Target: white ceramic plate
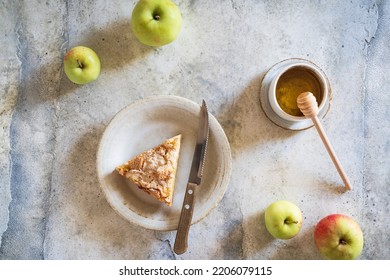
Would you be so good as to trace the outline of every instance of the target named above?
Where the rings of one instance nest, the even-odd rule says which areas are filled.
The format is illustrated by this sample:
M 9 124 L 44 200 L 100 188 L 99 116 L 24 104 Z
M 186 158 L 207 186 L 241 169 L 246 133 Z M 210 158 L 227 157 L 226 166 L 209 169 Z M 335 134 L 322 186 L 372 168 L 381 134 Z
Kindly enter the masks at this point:
M 129 221 L 149 229 L 160 230 L 176 230 L 178 223 L 191 164 L 196 140 L 200 110 L 200 105 L 181 97 L 173 96 L 157 96 L 138 101 L 121 110 L 111 121 L 107 127 L 101 139 L 97 156 L 97 169 L 101 187 L 110 205 L 122 216 Z M 115 167 L 125 162 L 139 153 L 158 145 L 166 139 L 178 134 L 182 134 L 182 142 L 175 190 L 173 200 L 173 205 L 169 207 L 155 199 L 129 182 L 115 171 Z M 222 128 L 215 118 L 209 112 L 209 119 L 210 131 L 203 178 L 202 183 L 195 193 L 195 205 L 192 223 L 196 223 L 206 216 L 221 200 L 228 185 L 232 168 L 230 147 L 226 136 Z

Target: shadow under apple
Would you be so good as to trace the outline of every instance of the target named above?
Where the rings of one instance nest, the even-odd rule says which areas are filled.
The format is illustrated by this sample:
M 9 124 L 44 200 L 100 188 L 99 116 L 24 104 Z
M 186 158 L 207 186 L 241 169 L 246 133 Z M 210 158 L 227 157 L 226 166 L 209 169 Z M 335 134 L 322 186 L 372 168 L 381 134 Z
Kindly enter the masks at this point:
M 265 223 L 265 217 L 264 219 L 265 210 L 260 211 L 260 212 L 250 215 L 246 220 L 247 227 L 246 231 L 247 231 L 249 236 L 252 236 L 253 240 L 251 240 L 251 243 L 247 246 L 251 246 L 250 251 L 252 251 L 252 254 L 256 255 L 256 252 L 261 252 L 266 248 L 270 246 L 275 239 L 270 235 L 266 228 Z
M 97 28 L 93 29 L 84 35 L 79 41 L 75 41 L 65 49 L 60 50 L 56 49 L 51 50 L 44 53 L 26 53 L 26 64 L 22 73 L 24 77 L 19 86 L 19 90 L 24 96 L 22 102 L 30 105 L 28 111 L 32 110 L 31 105 L 36 106 L 59 99 L 59 98 L 84 87 L 93 89 L 95 81 L 84 85 L 79 85 L 75 84 L 68 79 L 64 72 L 64 65 L 63 60 L 65 55 L 71 48 L 82 45 L 93 49 L 97 54 L 101 62 L 101 70 L 100 77 L 108 71 L 121 68 L 135 61 L 143 59 L 149 53 L 155 51 L 155 48 L 144 45 L 140 43 L 131 30 L 130 19 L 115 21 L 103 28 Z M 36 67 L 32 66 L 36 62 Z
M 90 48 L 96 52 L 101 62 L 101 71 L 100 76 L 105 74 L 105 72 L 119 69 L 135 61 L 143 59 L 148 53 L 153 52 L 155 48 L 144 45 L 140 43 L 131 30 L 130 19 L 127 19 L 114 22 L 103 28 L 94 28 L 79 41 L 68 47 L 64 54 L 72 48 L 78 46 L 85 46 Z M 73 91 L 79 87 L 90 86 L 89 84 L 83 85 L 77 85 L 71 82 L 64 73 L 62 77 L 60 95 L 65 95 L 68 93 Z M 94 81 L 90 84 L 93 85 Z
M 122 20 L 114 22 L 104 28 L 99 28 L 93 29 L 90 33 L 85 35 L 81 41 L 76 44 L 79 45 L 83 45 L 92 48 L 98 55 L 101 61 L 102 66 L 102 70 L 108 70 L 122 67 L 136 60 L 141 59 L 155 48 L 147 46 L 139 42 L 131 30 L 130 19 Z
M 275 246 L 275 250 L 273 254 L 269 256 L 269 259 L 274 260 L 304 260 L 319 259 L 319 256 L 315 247 L 313 236 L 314 226 L 309 228 L 303 229 L 294 237 L 290 239 L 286 240 L 276 240 L 274 246 Z

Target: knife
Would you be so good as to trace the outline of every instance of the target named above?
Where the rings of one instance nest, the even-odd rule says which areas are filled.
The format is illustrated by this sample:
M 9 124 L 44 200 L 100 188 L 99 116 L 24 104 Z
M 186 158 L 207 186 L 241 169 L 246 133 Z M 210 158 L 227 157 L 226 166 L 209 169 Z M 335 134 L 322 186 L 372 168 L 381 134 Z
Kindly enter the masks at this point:
M 188 247 L 188 236 L 193 214 L 195 190 L 201 183 L 203 175 L 203 169 L 207 146 L 208 140 L 209 130 L 208 113 L 205 101 L 203 100 L 200 113 L 198 133 L 191 167 L 182 208 L 178 226 L 174 246 L 174 252 L 177 254 L 185 253 Z

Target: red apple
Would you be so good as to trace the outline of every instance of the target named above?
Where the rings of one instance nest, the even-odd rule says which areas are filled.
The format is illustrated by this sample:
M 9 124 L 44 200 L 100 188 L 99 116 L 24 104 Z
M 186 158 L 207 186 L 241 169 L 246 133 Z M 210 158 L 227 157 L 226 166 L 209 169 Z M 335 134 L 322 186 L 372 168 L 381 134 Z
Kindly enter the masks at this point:
M 316 226 L 314 233 L 315 244 L 319 251 L 325 258 L 333 260 L 351 260 L 357 258 L 360 254 L 363 248 L 363 233 L 358 223 L 350 217 L 342 214 L 331 214 L 320 220 Z

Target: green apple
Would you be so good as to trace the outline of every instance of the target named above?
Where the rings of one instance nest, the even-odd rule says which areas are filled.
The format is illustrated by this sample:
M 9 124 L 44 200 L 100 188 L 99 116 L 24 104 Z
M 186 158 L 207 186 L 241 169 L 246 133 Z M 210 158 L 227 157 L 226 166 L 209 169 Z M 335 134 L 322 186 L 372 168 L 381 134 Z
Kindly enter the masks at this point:
M 179 8 L 170 0 L 140 0 L 136 5 L 133 10 L 131 18 L 131 26 L 134 33 L 138 40 L 144 44 L 147 45 L 156 47 L 168 44 L 175 40 L 180 32 L 182 23 L 182 17 Z
M 358 223 L 350 217 L 342 214 L 331 214 L 320 220 L 315 227 L 314 236 L 315 243 L 321 255 L 328 259 L 335 260 L 351 260 L 357 258 L 360 254 L 363 248 L 364 239 L 362 231 Z
M 298 234 L 302 226 L 302 213 L 300 209 L 293 203 L 284 200 L 280 200 L 273 203 L 268 206 L 265 212 L 265 225 L 269 233 L 274 237 L 280 239 L 288 239 L 292 238 Z
M 97 79 L 100 73 L 101 67 L 100 61 L 98 55 L 91 49 L 87 47 L 82 46 L 78 46 L 73 48 L 67 52 L 64 58 L 64 70 L 68 78 L 73 82 L 77 84 L 85 84 L 93 81 Z

